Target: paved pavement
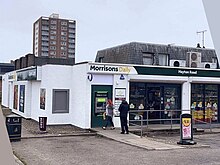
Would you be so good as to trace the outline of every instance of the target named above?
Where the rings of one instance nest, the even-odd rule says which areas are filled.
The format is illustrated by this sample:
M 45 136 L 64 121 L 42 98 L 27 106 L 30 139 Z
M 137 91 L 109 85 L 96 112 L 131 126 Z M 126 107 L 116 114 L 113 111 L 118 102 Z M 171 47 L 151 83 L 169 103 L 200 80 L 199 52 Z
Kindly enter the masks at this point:
M 134 146 L 147 150 L 171 150 L 182 149 L 191 147 L 193 148 L 208 147 L 210 146 L 201 142 L 195 145 L 178 145 L 176 139 L 171 142 L 167 142 L 166 140 L 160 140 L 156 139 L 152 136 L 148 136 L 148 135 L 141 138 L 141 137 L 137 135 L 132 133 L 126 134 L 120 134 L 120 129 L 116 127 L 115 131 L 110 129 L 104 130 L 100 128 L 95 128 L 91 130 L 86 130 L 76 127 L 70 125 L 52 126 L 47 126 L 47 132 L 43 132 L 39 130 L 38 122 L 31 120 L 22 119 L 22 130 L 21 139 L 38 138 L 55 137 L 59 137 L 64 136 L 62 137 L 71 136 L 93 136 L 97 134 L 97 135 L 102 136 L 115 141 L 133 146 Z M 148 129 L 155 132 L 167 129 L 165 126 L 155 126 Z M 219 133 L 220 129 L 218 128 L 213 128 L 211 133 Z M 18 165 L 22 165 L 22 163 L 15 155 L 15 159 Z M 178 126 L 174 126 L 173 129 L 179 129 Z M 211 130 L 209 129 L 205 129 L 205 132 L 209 132 Z
M 178 145 L 177 142 L 181 139 L 174 139 L 177 141 L 171 140 L 173 141 L 158 140 L 156 137 L 155 139 L 152 133 L 151 136 L 146 136 L 146 135 L 141 138 L 141 137 L 137 135 L 132 133 L 126 134 L 120 134 L 120 130 L 119 128 L 114 130 L 108 129 L 110 130 L 104 130 L 100 128 L 96 128 L 92 130 L 98 131 L 97 132 L 97 134 L 116 141 L 130 145 L 138 147 L 149 150 L 171 150 L 176 149 L 193 148 L 209 147 L 209 145 L 201 143 L 199 143 L 195 145 Z M 153 134 L 157 134 L 157 132 L 163 130 L 157 128 L 157 131 Z M 165 137 L 167 137 L 166 134 Z
M 96 128 L 92 130 L 98 131 L 97 132 L 97 134 L 113 140 L 127 144 L 138 147 L 143 148 L 149 150 L 162 150 L 175 149 L 179 149 L 184 148 L 184 147 L 176 145 L 167 144 L 159 142 L 153 140 L 148 138 L 148 137 L 141 137 L 132 133 L 126 134 L 120 134 L 120 129 L 110 130 L 103 130 L 100 128 Z

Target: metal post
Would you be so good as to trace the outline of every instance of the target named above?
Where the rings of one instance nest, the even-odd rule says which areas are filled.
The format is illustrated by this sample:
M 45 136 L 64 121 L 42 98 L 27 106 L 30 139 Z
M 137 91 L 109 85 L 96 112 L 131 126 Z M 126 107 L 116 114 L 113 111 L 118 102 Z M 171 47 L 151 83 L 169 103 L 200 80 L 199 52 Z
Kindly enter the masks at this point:
M 172 129 L 172 113 L 173 115 L 172 111 L 174 110 L 169 111 L 171 112 L 171 131 Z
M 210 116 L 210 123 L 209 121 L 210 128 L 210 132 L 212 132 L 212 127 L 211 129 L 212 125 L 211 127 L 212 124 L 211 121 L 212 123 L 212 118 Z
M 195 110 L 190 110 L 190 114 L 191 114 L 193 118 L 192 117 L 193 121 L 193 125 L 194 127 L 196 123 L 195 114 Z
M 143 135 L 143 117 L 144 116 L 140 115 L 141 119 L 141 139 Z
M 147 109 L 147 129 L 148 127 L 149 122 L 148 124 L 149 117 L 149 111 Z

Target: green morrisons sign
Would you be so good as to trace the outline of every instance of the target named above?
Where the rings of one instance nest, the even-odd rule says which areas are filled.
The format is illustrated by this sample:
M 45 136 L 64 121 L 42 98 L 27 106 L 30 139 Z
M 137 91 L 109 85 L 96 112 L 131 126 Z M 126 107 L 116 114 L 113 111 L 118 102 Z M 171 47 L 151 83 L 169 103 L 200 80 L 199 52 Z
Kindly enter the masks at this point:
M 189 68 L 190 69 L 186 68 L 170 68 L 152 67 L 148 67 L 134 66 L 138 74 L 145 75 L 158 75 L 175 76 L 186 76 L 203 77 L 220 77 L 220 70 L 201 70 Z

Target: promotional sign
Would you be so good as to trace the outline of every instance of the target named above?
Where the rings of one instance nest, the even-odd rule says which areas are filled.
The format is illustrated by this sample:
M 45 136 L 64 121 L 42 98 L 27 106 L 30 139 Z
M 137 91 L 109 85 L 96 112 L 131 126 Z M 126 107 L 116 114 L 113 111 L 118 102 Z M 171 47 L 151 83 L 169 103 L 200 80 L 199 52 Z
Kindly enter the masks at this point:
M 45 109 L 45 99 L 46 93 L 46 89 L 42 88 L 40 90 L 40 109 L 46 110 Z
M 25 98 L 25 85 L 20 85 L 20 89 L 19 102 L 19 110 L 20 112 L 24 112 L 24 108 Z
M 13 108 L 16 109 L 17 109 L 18 99 L 18 85 L 15 85 L 14 88 L 14 97 Z
M 47 119 L 47 117 L 39 117 L 39 127 L 40 131 L 46 131 Z
M 182 139 L 191 139 L 192 137 L 191 122 L 191 118 L 182 118 Z
M 179 142 L 177 142 L 177 144 L 188 145 L 192 145 L 197 143 L 193 141 L 193 130 L 192 119 L 192 115 L 190 114 L 181 114 L 180 121 L 180 135 L 181 137 Z
M 124 101 L 126 98 L 126 89 L 124 88 L 116 88 L 115 91 L 115 99 L 114 103 L 115 109 L 115 116 L 118 117 L 119 116 L 119 112 L 118 109 L 123 99 Z

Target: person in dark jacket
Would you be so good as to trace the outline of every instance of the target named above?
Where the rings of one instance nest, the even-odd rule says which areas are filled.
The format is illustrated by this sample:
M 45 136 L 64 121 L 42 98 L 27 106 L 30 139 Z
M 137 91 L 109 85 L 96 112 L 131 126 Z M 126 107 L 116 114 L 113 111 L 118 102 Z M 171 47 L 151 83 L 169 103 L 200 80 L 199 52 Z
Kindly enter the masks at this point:
M 121 134 L 122 134 L 126 133 L 127 135 L 129 133 L 128 128 L 127 117 L 129 109 L 129 105 L 127 101 L 126 100 L 122 100 L 122 103 L 120 105 L 118 111 L 119 109 L 120 114 L 121 130 Z

